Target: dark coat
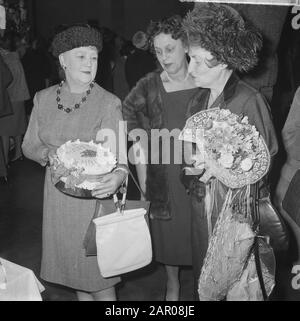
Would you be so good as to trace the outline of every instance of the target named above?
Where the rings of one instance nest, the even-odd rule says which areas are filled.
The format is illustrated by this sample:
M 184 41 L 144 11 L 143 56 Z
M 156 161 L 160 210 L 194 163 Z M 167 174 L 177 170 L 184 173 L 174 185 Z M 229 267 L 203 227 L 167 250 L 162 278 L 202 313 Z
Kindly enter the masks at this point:
M 274 157 L 278 149 L 278 145 L 276 135 L 273 124 L 269 106 L 264 96 L 255 89 L 243 81 L 234 73 L 233 73 L 227 82 L 222 93 L 212 107 L 218 107 L 225 108 L 238 115 L 248 116 L 249 123 L 255 126 L 264 139 L 269 150 L 271 157 Z M 205 204 L 204 199 L 206 186 L 196 178 L 191 178 L 187 179 L 188 176 L 182 176 L 185 187 L 190 189 L 191 196 L 192 218 L 192 239 L 193 263 L 193 267 L 195 279 L 198 280 L 208 246 L 208 232 L 207 219 L 205 215 Z M 210 94 L 210 90 L 203 90 L 198 98 L 198 104 L 197 108 L 191 108 L 189 112 L 190 116 L 199 111 L 199 105 L 201 110 L 207 109 Z M 220 195 L 220 193 L 216 193 L 215 198 L 217 205 L 212 214 L 212 227 L 216 222 L 217 218 L 222 207 L 224 199 Z M 225 195 L 228 189 L 225 185 L 220 184 Z M 267 191 L 262 187 L 260 197 L 264 196 Z M 260 187 L 264 183 L 260 181 Z
M 146 75 L 145 77 L 140 80 L 125 99 L 123 103 L 123 117 L 127 124 L 128 131 L 130 137 L 130 131 L 137 128 L 144 129 L 148 135 L 148 146 L 150 146 L 151 133 L 151 129 L 164 129 L 164 122 L 162 98 L 159 89 L 160 71 L 156 71 Z M 170 218 L 170 213 L 168 195 L 168 185 L 166 173 L 166 165 L 149 164 L 147 168 L 146 195 L 147 199 L 151 201 L 151 212 L 154 217 L 162 219 L 166 219 Z M 188 105 L 187 110 L 191 110 L 196 111 L 200 105 L 197 98 L 203 89 L 200 89 L 193 97 Z M 151 151 L 148 151 L 148 155 L 151 155 Z M 162 153 L 158 153 L 160 158 Z M 153 151 L 154 153 L 159 151 Z
M 272 160 L 278 151 L 278 145 L 277 138 L 272 119 L 270 108 L 265 97 L 257 90 L 241 80 L 237 74 L 233 73 L 227 82 L 222 93 L 211 107 L 217 107 L 229 109 L 232 112 L 239 115 L 247 116 L 250 124 L 255 126 L 264 139 L 268 147 Z M 181 179 L 187 190 L 194 196 L 193 203 L 198 202 L 205 194 L 205 185 L 195 177 L 182 175 Z M 196 97 L 197 101 L 196 103 L 191 101 L 189 106 L 196 106 L 196 108 L 192 107 L 188 111 L 188 117 L 192 116 L 200 110 L 205 110 L 207 107 L 210 94 L 210 89 L 202 89 L 201 93 Z M 188 165 L 184 164 L 183 167 Z
M 3 60 L 2 56 L 0 54 L 0 117 L 5 116 L 12 114 L 13 114 L 13 112 L 10 100 L 8 95 L 7 88 L 12 81 L 13 79 L 12 75 L 7 65 L 6 64 Z

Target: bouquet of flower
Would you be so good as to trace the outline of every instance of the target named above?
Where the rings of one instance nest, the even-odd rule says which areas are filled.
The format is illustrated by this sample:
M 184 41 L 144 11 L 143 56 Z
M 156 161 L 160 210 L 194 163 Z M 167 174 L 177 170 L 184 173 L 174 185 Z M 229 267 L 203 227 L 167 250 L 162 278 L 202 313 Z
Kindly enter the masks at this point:
M 230 188 L 237 188 L 254 183 L 261 179 L 268 171 L 270 162 L 270 156 L 266 145 L 256 128 L 248 123 L 248 118 L 234 114 L 227 109 L 214 108 L 199 112 L 188 119 L 184 128 L 180 134 L 179 138 L 185 141 L 196 143 L 197 147 L 197 153 L 193 157 L 196 167 L 201 167 L 206 170 L 206 179 L 213 176 Z
M 92 141 L 88 142 L 82 142 L 79 140 L 74 141 L 69 141 L 59 147 L 53 155 L 51 156 L 52 180 L 55 185 L 61 180 L 64 184 L 64 188 L 76 190 L 76 188 L 89 190 L 93 190 L 103 175 L 111 172 L 115 168 L 117 163 L 115 155 L 108 149 L 103 147 L 101 144 L 97 144 Z

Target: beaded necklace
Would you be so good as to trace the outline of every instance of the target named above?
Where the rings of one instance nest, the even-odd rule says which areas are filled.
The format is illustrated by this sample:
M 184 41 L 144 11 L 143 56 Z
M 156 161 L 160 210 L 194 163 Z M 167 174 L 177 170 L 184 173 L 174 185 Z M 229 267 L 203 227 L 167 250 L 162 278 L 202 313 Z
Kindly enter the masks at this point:
M 80 108 L 81 104 L 85 102 L 86 101 L 88 96 L 91 92 L 91 91 L 94 86 L 94 82 L 93 82 L 89 85 L 89 89 L 86 92 L 85 96 L 82 97 L 80 102 L 76 103 L 73 107 L 69 107 L 65 108 L 61 103 L 61 97 L 60 99 L 61 89 L 64 83 L 64 81 L 61 81 L 56 92 L 57 94 L 56 100 L 58 109 L 61 110 L 62 110 L 67 113 L 69 113 L 75 110 Z

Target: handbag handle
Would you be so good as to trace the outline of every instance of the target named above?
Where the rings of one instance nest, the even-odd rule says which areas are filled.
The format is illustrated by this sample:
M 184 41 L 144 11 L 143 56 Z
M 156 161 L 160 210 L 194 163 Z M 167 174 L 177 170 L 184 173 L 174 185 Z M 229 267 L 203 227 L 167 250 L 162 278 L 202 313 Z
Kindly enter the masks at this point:
M 254 255 L 256 268 L 259 281 L 261 288 L 262 293 L 264 301 L 266 301 L 268 300 L 268 296 L 266 290 L 264 281 L 262 271 L 261 263 L 259 253 L 259 237 L 257 236 L 255 236 L 254 245 Z
M 255 261 L 256 269 L 261 289 L 264 301 L 268 301 L 268 296 L 266 290 L 264 281 L 262 271 L 261 263 L 259 253 L 259 237 L 260 236 L 256 235 L 254 240 L 253 249 Z M 260 220 L 259 203 L 259 185 L 258 187 L 259 182 L 251 185 L 252 193 L 252 209 L 253 227 L 255 232 L 257 233 L 259 229 Z
M 116 207 L 116 208 L 119 212 L 123 213 L 125 208 L 126 203 L 126 199 L 128 186 L 128 176 L 127 176 L 120 189 L 120 191 L 123 195 L 122 196 L 121 204 L 119 204 L 119 200 L 116 193 L 113 196 L 114 203 Z M 127 169 L 133 181 L 141 194 L 145 199 L 146 197 L 146 196 L 144 192 L 142 190 L 139 184 L 135 178 L 128 166 L 128 168 Z
M 132 173 L 130 169 L 128 167 L 129 173 L 132 179 L 139 191 L 143 198 L 146 199 L 146 195 L 145 194 L 142 190 L 139 184 Z
M 251 185 L 252 206 L 252 212 L 251 210 L 253 222 L 253 228 L 255 232 L 258 232 L 260 220 L 259 203 L 259 190 L 258 183 L 256 183 Z

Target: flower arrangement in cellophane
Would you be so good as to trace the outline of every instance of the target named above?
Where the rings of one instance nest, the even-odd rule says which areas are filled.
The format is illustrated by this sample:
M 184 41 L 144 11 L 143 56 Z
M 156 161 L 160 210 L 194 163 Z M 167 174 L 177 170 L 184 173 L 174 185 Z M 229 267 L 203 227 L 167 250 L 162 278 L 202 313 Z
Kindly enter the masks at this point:
M 248 118 L 243 115 L 237 115 L 226 109 L 215 108 L 198 112 L 187 120 L 186 124 L 179 137 L 182 140 L 193 143 L 197 146 L 197 151 L 192 158 L 194 162 L 193 166 L 205 170 L 200 180 L 205 183 L 205 213 L 207 220 L 209 244 L 200 275 L 198 285 L 199 300 L 235 300 L 239 298 L 243 300 L 261 300 L 262 296 L 257 276 L 252 270 L 252 247 L 254 243 L 256 232 L 252 228 L 252 203 L 250 193 L 250 186 L 261 180 L 268 171 L 270 163 L 270 155 L 267 147 L 263 139 L 255 127 L 248 123 Z M 263 277 L 267 285 L 268 296 L 274 287 L 274 277 L 272 263 L 268 267 L 263 264 Z M 218 217 L 214 227 L 212 223 L 213 212 L 217 212 Z M 222 199 L 222 203 L 214 201 Z
M 254 183 L 261 179 L 268 171 L 270 163 L 270 156 L 266 145 L 263 139 L 255 127 L 249 124 L 247 116 L 240 116 L 233 113 L 226 109 L 215 108 L 199 112 L 188 119 L 186 124 L 179 137 L 183 140 L 196 143 L 197 147 L 197 152 L 193 157 L 196 167 L 202 167 L 209 173 L 209 177 L 214 176 L 227 186 L 231 188 L 237 188 Z

